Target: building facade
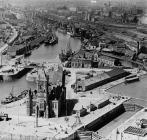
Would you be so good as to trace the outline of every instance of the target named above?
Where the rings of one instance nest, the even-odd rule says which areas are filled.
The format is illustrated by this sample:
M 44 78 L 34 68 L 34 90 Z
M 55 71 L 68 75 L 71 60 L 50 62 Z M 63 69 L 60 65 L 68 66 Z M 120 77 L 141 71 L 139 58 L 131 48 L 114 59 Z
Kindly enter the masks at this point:
M 37 84 L 37 88 L 33 93 L 30 89 L 29 94 L 27 100 L 27 114 L 28 116 L 32 116 L 34 114 L 38 114 L 38 117 L 43 117 L 48 118 L 57 117 L 61 116 L 65 106 L 66 102 L 66 96 L 65 79 L 65 71 L 63 71 L 62 85 L 50 85 L 48 81 L 49 81 L 49 79 L 45 80 L 42 80 L 38 79 Z M 37 107 L 37 111 L 36 109 Z

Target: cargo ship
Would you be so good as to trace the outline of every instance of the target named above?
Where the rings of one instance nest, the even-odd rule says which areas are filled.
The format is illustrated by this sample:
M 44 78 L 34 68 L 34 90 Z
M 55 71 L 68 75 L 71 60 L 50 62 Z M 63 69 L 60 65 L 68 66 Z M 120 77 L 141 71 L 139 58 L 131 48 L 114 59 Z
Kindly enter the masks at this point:
M 129 83 L 135 82 L 140 80 L 138 76 L 136 75 L 138 74 L 132 74 L 126 77 L 125 78 L 125 82 L 126 84 Z
M 26 67 L 25 63 L 21 61 L 21 60 L 23 56 L 20 57 L 16 58 L 15 58 L 10 61 L 9 64 L 5 65 L 3 65 L 0 69 L 0 75 L 1 81 L 4 81 L 16 79 L 21 77 L 31 70 L 33 69 L 30 67 Z
M 19 95 L 15 96 L 13 94 L 13 89 L 12 87 L 12 91 L 11 91 L 9 96 L 4 99 L 1 100 L 1 104 L 3 105 L 11 103 L 22 99 L 25 98 L 28 93 L 28 90 L 26 90 L 22 91 Z

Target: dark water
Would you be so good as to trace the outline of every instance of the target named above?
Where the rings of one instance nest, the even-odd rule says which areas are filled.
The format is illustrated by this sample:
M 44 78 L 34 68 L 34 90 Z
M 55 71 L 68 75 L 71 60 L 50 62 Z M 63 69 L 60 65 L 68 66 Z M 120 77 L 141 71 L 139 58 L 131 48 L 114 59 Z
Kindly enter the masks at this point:
M 32 54 L 28 59 L 32 61 L 39 62 L 48 61 L 48 60 L 56 58 L 57 56 L 61 51 L 61 49 L 66 49 L 67 45 L 69 41 L 69 37 L 68 35 L 64 35 L 58 32 L 56 33 L 59 39 L 57 44 L 54 46 L 46 46 L 42 45 L 37 49 L 35 49 L 32 53 Z M 18 94 L 22 91 L 26 89 L 32 88 L 32 89 L 36 88 L 36 85 L 32 83 L 26 81 L 26 76 L 23 76 L 23 77 L 19 79 L 14 81 L 4 82 L 0 83 L 0 100 L 5 97 L 8 96 L 13 87 L 14 94 Z M 79 49 L 81 44 L 80 40 L 75 39 L 71 38 L 70 39 L 70 44 L 73 51 L 75 51 Z

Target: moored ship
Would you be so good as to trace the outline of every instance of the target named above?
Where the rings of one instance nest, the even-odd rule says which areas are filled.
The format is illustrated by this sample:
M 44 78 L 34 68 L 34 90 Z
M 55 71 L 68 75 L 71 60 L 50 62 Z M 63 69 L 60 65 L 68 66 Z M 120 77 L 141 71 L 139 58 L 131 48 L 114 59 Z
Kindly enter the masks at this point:
M 12 87 L 12 91 L 11 91 L 9 96 L 1 100 L 1 104 L 3 105 L 11 103 L 22 99 L 25 98 L 28 93 L 28 90 L 26 90 L 22 91 L 19 95 L 15 96 L 13 94 L 13 89 Z
M 27 67 L 26 67 L 25 63 L 21 61 L 22 57 L 22 56 L 11 60 L 9 63 L 10 64 L 4 65 L 0 68 L 0 76 L 2 81 L 5 81 L 19 78 L 31 70 L 33 68 Z

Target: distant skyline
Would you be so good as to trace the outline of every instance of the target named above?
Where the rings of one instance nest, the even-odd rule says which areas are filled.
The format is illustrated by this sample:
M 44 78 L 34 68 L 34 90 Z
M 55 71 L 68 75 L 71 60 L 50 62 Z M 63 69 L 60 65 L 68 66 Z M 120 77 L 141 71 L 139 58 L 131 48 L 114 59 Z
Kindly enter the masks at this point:
M 14 5 L 23 6 L 27 4 L 35 4 L 48 3 L 46 2 L 52 3 L 50 2 L 57 3 L 55 2 L 60 3 L 64 3 L 66 6 L 66 2 L 70 2 L 74 4 L 75 2 L 75 4 L 81 2 L 86 4 L 90 4 L 91 1 L 95 3 L 96 4 L 101 4 L 106 3 L 110 1 L 112 4 L 116 3 L 120 3 L 125 4 L 123 3 L 131 5 L 135 5 L 135 4 L 139 6 L 147 7 L 147 0 L 4 0 L 2 1 L 7 1 Z

